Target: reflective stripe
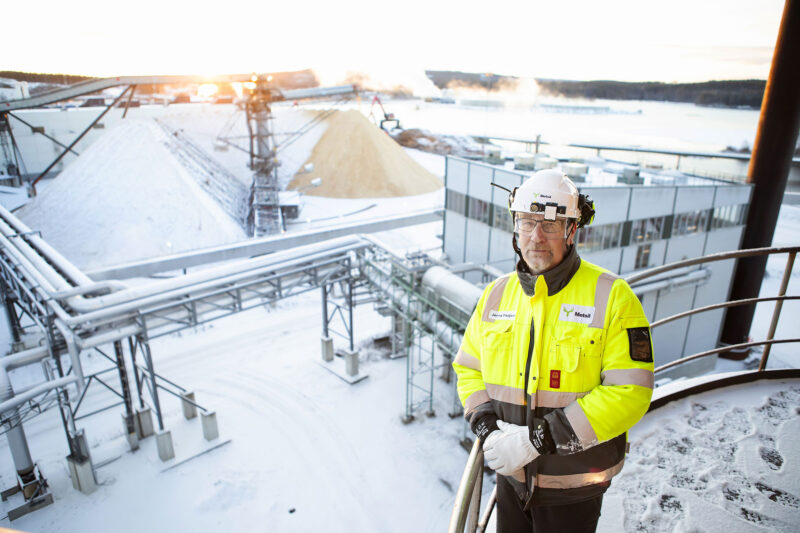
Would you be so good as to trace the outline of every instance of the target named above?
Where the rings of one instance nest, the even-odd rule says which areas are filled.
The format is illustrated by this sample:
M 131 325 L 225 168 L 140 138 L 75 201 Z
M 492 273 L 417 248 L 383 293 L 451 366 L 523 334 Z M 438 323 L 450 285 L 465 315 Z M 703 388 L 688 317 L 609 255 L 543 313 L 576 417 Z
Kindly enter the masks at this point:
M 567 489 L 581 487 L 608 481 L 621 471 L 624 463 L 624 457 L 620 462 L 610 468 L 600 472 L 593 472 L 581 474 L 559 475 L 548 475 L 540 474 L 536 476 L 536 486 L 543 488 L 556 489 Z
M 457 353 L 454 363 L 477 371 L 481 371 L 481 363 L 479 359 L 465 352 L 462 347 Z
M 564 408 L 564 413 L 572 428 L 579 440 L 584 450 L 595 445 L 598 441 L 596 434 L 584 412 L 580 405 L 575 401 Z
M 588 327 L 595 328 L 603 328 L 608 299 L 614 282 L 618 277 L 609 273 L 602 273 L 599 277 L 596 284 L 594 304 L 595 310 L 594 318 Z
M 524 390 L 517 388 L 508 386 L 492 384 L 487 383 L 486 386 L 489 398 L 496 400 L 516 405 L 524 405 Z
M 466 399 L 465 404 L 465 415 L 467 415 L 480 405 L 486 403 L 490 401 L 488 393 L 484 388 L 473 393 Z
M 510 279 L 510 274 L 497 280 L 485 301 L 482 316 L 482 322 L 494 322 L 495 320 L 490 317 L 490 311 L 498 311 L 505 287 Z
M 547 391 L 539 390 L 536 394 L 537 403 L 531 402 L 532 408 L 538 407 L 553 408 L 560 408 L 565 407 L 571 404 L 576 400 L 588 394 L 588 392 L 574 393 L 569 392 Z
M 514 404 L 492 399 L 491 402 L 491 406 L 498 418 L 507 422 L 519 425 L 526 425 L 527 415 L 527 406 Z
M 636 385 L 652 389 L 654 388 L 654 375 L 653 371 L 645 369 L 615 369 L 605 371 L 601 373 L 602 385 Z

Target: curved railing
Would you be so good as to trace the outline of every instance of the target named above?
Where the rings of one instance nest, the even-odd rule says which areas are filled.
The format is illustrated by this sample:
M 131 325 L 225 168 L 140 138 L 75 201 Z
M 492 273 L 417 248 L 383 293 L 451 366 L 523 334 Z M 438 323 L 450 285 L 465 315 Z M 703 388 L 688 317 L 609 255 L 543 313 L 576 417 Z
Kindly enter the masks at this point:
M 800 295 L 787 296 L 786 291 L 800 246 L 749 249 L 711 254 L 703 257 L 675 262 L 646 270 L 624 277 L 632 286 L 639 282 L 666 272 L 711 262 L 749 257 L 788 253 L 788 255 L 778 295 L 773 297 L 760 297 L 729 301 L 689 310 L 651 323 L 651 329 L 682 318 L 712 310 L 771 301 L 776 302 L 767 335 L 766 340 L 729 345 L 684 357 L 660 366 L 655 369 L 657 373 L 689 361 L 733 350 L 748 348 L 755 346 L 765 346 L 757 372 L 764 372 L 772 344 L 800 342 L 800 338 L 773 339 L 784 301 L 800 299 Z M 483 454 L 480 441 L 476 438 L 471 451 L 458 490 L 447 533 L 484 532 L 495 504 L 496 488 L 492 493 L 482 515 L 479 520 L 483 474 Z

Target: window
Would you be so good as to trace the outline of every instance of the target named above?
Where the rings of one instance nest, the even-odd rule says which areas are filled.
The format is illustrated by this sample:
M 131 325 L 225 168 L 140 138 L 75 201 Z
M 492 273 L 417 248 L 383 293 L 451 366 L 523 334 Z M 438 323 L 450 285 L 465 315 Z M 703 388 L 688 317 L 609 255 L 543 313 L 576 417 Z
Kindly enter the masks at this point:
M 446 195 L 446 209 L 451 210 L 466 217 L 466 197 L 464 194 L 456 192 L 451 190 L 447 190 Z
M 468 217 L 488 225 L 490 221 L 490 205 L 488 202 L 474 198 L 469 198 Z
M 649 266 L 649 261 L 651 249 L 651 244 L 647 244 L 637 247 L 637 253 L 636 258 L 634 266 L 635 269 L 645 268 Z
M 706 231 L 707 223 L 709 214 L 709 210 L 702 210 L 688 213 L 684 213 L 675 215 L 674 220 L 672 234 L 674 236 L 684 235 Z
M 501 230 L 511 233 L 513 232 L 513 226 L 511 216 L 508 209 L 494 205 L 493 206 L 493 219 L 492 226 Z
M 589 226 L 578 230 L 576 238 L 576 242 L 579 250 L 587 252 L 597 250 L 619 247 L 621 243 L 622 224 L 619 223 L 596 226 Z
M 711 225 L 711 229 L 717 229 L 740 225 L 744 223 L 745 205 L 730 205 L 718 207 L 713 210 Z
M 661 239 L 664 217 L 655 217 L 657 218 L 652 218 L 637 220 L 633 222 L 633 229 L 631 239 L 631 243 L 639 243 Z

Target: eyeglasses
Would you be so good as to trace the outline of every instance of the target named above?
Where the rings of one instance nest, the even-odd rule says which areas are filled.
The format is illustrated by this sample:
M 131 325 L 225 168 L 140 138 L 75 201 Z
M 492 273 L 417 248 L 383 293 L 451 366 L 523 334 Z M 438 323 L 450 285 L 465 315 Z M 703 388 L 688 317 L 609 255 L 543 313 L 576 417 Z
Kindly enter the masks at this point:
M 540 225 L 543 232 L 547 234 L 555 234 L 563 231 L 563 226 L 560 220 L 551 221 L 547 220 L 539 220 L 531 218 L 517 218 L 515 221 L 515 230 L 521 234 L 532 234 L 538 224 Z

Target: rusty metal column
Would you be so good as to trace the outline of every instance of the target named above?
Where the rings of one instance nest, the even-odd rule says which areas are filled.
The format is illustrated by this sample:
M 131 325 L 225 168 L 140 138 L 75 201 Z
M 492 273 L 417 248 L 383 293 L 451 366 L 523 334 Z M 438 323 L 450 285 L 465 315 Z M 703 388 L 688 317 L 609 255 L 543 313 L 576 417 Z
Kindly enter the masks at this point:
M 767 247 L 771 245 L 800 127 L 800 29 L 800 0 L 786 0 L 769 75 L 761 108 L 761 112 L 747 179 L 754 187 L 741 248 L 745 249 Z M 766 267 L 767 256 L 738 259 L 731 289 L 730 300 L 758 297 Z M 732 308 L 727 311 L 720 341 L 726 344 L 740 343 L 747 339 L 751 326 L 755 309 L 755 304 Z
M 128 434 L 136 433 L 134 421 L 132 402 L 127 372 L 124 360 L 124 355 L 121 341 L 118 340 L 113 342 L 121 387 L 123 400 L 125 408 L 125 423 Z

